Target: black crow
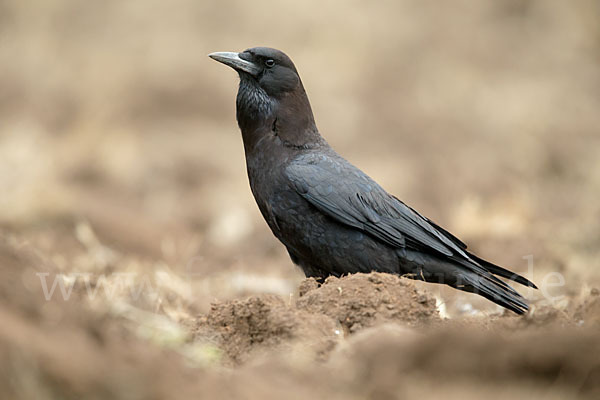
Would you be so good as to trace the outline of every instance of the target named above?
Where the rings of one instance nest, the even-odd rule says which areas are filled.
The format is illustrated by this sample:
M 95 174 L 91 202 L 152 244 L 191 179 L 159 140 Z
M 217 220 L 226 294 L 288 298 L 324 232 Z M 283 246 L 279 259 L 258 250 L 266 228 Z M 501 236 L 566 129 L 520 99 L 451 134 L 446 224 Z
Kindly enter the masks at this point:
M 316 126 L 310 104 L 298 73 L 291 59 L 282 52 L 271 48 L 257 47 L 240 52 L 219 52 L 208 55 L 213 59 L 235 69 L 239 73 L 240 80 L 236 103 L 238 124 L 242 134 L 250 186 L 261 213 L 275 236 L 285 245 L 293 262 L 301 267 L 307 277 L 324 278 L 331 275 L 338 276 L 351 273 L 376 271 L 391 273 L 429 282 L 442 283 L 464 291 L 476 293 L 518 314 L 526 313 L 528 305 L 522 296 L 495 275 L 535 288 L 534 284 L 523 277 L 473 255 L 462 241 L 385 190 L 368 176 L 336 153 L 320 134 Z

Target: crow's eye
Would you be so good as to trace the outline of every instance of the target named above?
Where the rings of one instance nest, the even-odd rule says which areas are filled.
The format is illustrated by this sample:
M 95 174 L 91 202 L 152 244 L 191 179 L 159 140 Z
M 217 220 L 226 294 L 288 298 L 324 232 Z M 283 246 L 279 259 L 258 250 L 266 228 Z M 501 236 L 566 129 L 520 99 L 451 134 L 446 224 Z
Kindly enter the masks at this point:
M 272 59 L 266 59 L 265 62 L 265 66 L 269 68 L 273 67 L 275 65 L 275 61 Z

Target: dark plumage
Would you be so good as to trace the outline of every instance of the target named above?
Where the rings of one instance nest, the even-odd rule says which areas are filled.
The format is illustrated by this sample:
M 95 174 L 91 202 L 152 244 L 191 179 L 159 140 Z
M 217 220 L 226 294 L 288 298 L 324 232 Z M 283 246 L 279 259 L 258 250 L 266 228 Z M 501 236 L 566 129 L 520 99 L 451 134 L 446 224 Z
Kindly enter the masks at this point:
M 241 78 L 237 98 L 237 121 L 242 133 L 251 189 L 261 212 L 275 236 L 285 245 L 293 262 L 301 267 L 307 277 L 323 278 L 332 275 L 376 271 L 398 274 L 429 282 L 443 283 L 464 291 L 476 293 L 519 314 L 528 310 L 527 302 L 514 290 L 494 274 L 532 287 L 536 286 L 521 276 L 479 258 L 468 251 L 466 245 L 450 233 L 388 193 L 367 175 L 337 154 L 320 135 L 315 123 L 310 104 L 294 64 L 283 52 L 259 46 L 240 53 L 211 53 L 210 57 L 235 69 Z

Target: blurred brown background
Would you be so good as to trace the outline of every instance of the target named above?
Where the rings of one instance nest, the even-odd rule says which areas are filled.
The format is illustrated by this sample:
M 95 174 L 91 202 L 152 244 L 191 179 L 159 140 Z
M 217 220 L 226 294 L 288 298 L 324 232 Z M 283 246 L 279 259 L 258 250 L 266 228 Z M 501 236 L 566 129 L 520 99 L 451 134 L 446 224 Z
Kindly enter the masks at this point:
M 239 51 L 259 44 L 283 49 L 294 59 L 308 91 L 321 132 L 337 150 L 402 199 L 468 241 L 474 250 L 516 270 L 526 271 L 524 256 L 533 255 L 538 280 L 546 271 L 560 271 L 572 288 L 599 276 L 600 195 L 600 5 L 594 1 L 462 1 L 304 2 L 114 1 L 92 2 L 49 0 L 41 2 L 0 1 L 0 225 L 5 233 L 18 235 L 48 250 L 62 269 L 89 268 L 88 253 L 75 228 L 85 226 L 116 255 L 103 264 L 135 260 L 146 269 L 161 261 L 179 272 L 190 263 L 201 278 L 218 277 L 228 272 L 274 276 L 296 282 L 301 277 L 261 219 L 247 184 L 242 146 L 234 115 L 237 75 L 205 57 L 211 51 Z
M 73 390 L 75 399 L 95 382 L 84 366 L 97 356 L 99 372 L 110 374 L 125 350 L 115 344 L 114 353 L 81 344 L 81 359 L 61 358 L 60 342 L 69 349 L 73 342 L 57 330 L 57 343 L 45 336 L 69 317 L 73 326 L 83 326 L 87 313 L 41 301 L 37 272 L 92 274 L 93 284 L 113 291 L 86 301 L 112 322 L 90 323 L 91 337 L 126 338 L 122 325 L 155 342 L 196 358 L 188 333 L 198 314 L 208 311 L 211 303 L 263 292 L 291 297 L 303 277 L 263 222 L 248 187 L 241 139 L 235 120 L 236 73 L 206 57 L 212 51 L 237 51 L 261 45 L 282 49 L 294 60 L 310 98 L 320 131 L 339 152 L 403 200 L 468 242 L 474 252 L 533 278 L 554 300 L 538 292 L 527 293 L 535 306 L 571 307 L 600 283 L 600 2 L 591 0 L 419 1 L 278 1 L 121 0 L 99 1 L 53 0 L 35 1 L 0 0 L 0 228 L 3 277 L 0 299 L 26 308 L 0 308 L 4 320 L 14 313 L 37 315 L 34 325 L 2 324 L 16 329 L 0 332 L 1 370 L 16 371 L 16 392 L 26 398 L 48 392 L 27 392 L 39 356 L 50 361 L 44 373 Z M 426 285 L 451 316 L 470 310 L 497 311 L 488 301 Z M 133 296 L 130 290 L 143 276 L 154 289 Z M 15 342 L 34 349 L 32 356 L 13 358 Z M 560 272 L 566 285 L 554 288 L 547 278 L 550 272 Z M 117 335 L 93 333 L 117 320 Z M 185 371 L 162 387 L 169 394 Z M 76 298 L 84 299 L 85 285 L 75 283 Z M 121 274 L 132 274 L 137 280 L 124 284 Z M 241 377 L 252 384 L 256 372 Z M 533 276 L 528 269 L 528 259 L 533 259 Z M 422 393 L 416 385 L 408 393 Z M 505 387 L 496 394 L 512 394 Z

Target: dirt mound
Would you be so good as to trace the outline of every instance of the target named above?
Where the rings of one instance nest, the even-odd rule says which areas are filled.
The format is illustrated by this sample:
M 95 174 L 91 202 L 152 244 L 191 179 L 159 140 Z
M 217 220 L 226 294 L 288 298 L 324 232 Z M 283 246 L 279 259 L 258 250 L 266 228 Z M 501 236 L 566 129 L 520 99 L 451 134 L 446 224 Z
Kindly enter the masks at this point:
M 196 340 L 207 341 L 223 351 L 227 363 L 240 364 L 256 358 L 257 354 L 277 349 L 323 360 L 345 334 L 352 334 L 364 328 L 388 322 L 395 322 L 410 326 L 419 326 L 439 320 L 434 299 L 427 294 L 419 292 L 411 281 L 387 274 L 373 273 L 369 274 L 358 274 L 341 278 L 330 277 L 321 286 L 313 279 L 305 279 L 299 286 L 299 298 L 295 303 L 284 301 L 281 297 L 273 295 L 260 295 L 241 300 L 214 303 L 209 313 L 199 318 L 194 336 Z
M 259 353 L 263 353 L 267 350 L 272 351 L 276 349 L 293 353 L 296 349 L 305 354 L 309 354 L 313 357 L 321 358 L 334 347 L 339 338 L 339 330 L 334 321 L 325 315 L 313 314 L 297 309 L 290 305 L 285 303 L 281 297 L 274 295 L 252 296 L 247 299 L 214 304 L 207 315 L 199 319 L 198 328 L 195 336 L 201 340 L 209 339 L 219 346 L 233 363 L 240 363 L 255 358 Z
M 312 313 L 326 315 L 339 322 L 347 333 L 354 333 L 364 328 L 387 322 L 396 322 L 412 326 L 418 326 L 440 320 L 435 299 L 428 294 L 418 291 L 412 281 L 392 275 L 380 273 L 356 274 L 340 278 L 330 277 L 320 286 L 312 279 L 308 279 L 301 284 L 299 292 L 300 296 L 297 302 L 297 308 Z

